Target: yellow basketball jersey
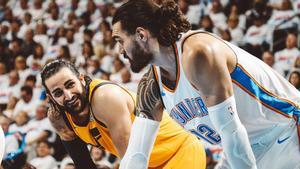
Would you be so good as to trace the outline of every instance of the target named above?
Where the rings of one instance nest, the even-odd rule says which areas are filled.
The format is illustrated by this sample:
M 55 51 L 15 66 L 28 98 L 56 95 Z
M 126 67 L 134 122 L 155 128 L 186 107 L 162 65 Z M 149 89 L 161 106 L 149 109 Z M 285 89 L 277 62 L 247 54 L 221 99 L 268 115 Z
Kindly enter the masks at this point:
M 169 117 L 167 113 L 164 113 L 160 126 L 159 132 L 152 152 L 150 158 L 149 167 L 157 167 L 162 165 L 168 161 L 176 152 L 184 142 L 184 141 L 193 136 L 184 131 L 178 124 Z M 117 151 L 112 141 L 110 134 L 108 130 L 103 123 L 97 120 L 91 110 L 90 116 L 90 120 L 86 126 L 81 126 L 77 125 L 73 122 L 70 114 L 66 112 L 66 116 L 68 121 L 72 127 L 77 136 L 81 138 L 85 142 L 94 146 L 100 147 L 105 149 L 114 155 L 119 156 Z M 93 91 L 100 86 L 110 82 L 97 79 L 93 79 L 89 85 L 89 101 L 93 95 Z M 124 90 L 131 96 L 135 102 L 135 94 L 120 86 Z M 131 116 L 132 122 L 135 117 L 132 111 Z M 96 112 L 99 113 L 107 113 L 105 112 Z

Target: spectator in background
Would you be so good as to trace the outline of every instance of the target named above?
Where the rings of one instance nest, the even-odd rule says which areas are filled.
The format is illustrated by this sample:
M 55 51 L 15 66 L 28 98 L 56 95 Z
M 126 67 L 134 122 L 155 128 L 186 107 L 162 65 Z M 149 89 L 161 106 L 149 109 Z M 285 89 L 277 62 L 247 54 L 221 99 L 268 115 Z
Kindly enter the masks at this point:
M 29 12 L 30 12 L 33 17 L 33 20 L 36 21 L 43 19 L 45 12 L 46 11 L 42 8 L 43 4 L 43 0 L 33 0 L 33 8 L 31 8 Z
M 233 3 L 230 7 L 230 11 L 228 16 L 230 17 L 233 16 L 237 17 L 238 23 L 237 27 L 243 30 L 245 30 L 246 26 L 246 15 L 241 12 L 241 8 L 240 10 L 237 3 L 236 5 L 234 1 Z
M 5 8 L 4 12 L 4 16 L 2 17 L 4 17 L 4 21 L 6 21 L 10 23 L 12 22 L 13 18 L 13 13 L 11 8 Z
M 217 33 L 217 30 L 214 26 L 214 24 L 209 15 L 204 15 L 199 24 L 199 28 L 202 30 L 213 33 Z
M 82 54 L 76 57 L 75 66 L 80 67 L 81 67 L 85 68 L 86 66 L 86 61 L 94 56 L 94 52 L 93 48 L 94 49 L 91 42 L 87 41 L 85 41 L 82 46 Z
M 231 42 L 236 45 L 239 46 L 242 44 L 242 40 L 244 35 L 243 32 L 243 30 L 238 26 L 239 24 L 239 17 L 236 15 L 231 15 L 228 17 L 227 26 L 228 24 L 228 29 L 232 38 Z
M 36 86 L 37 80 L 36 76 L 34 75 L 30 75 L 28 76 L 27 76 L 25 80 L 24 85 L 27 86 L 31 87 L 33 90 L 33 99 L 36 100 L 40 100 L 40 98 L 42 93 L 42 89 Z
M 17 169 L 22 168 L 26 161 L 26 155 L 24 152 L 24 148 L 22 145 L 23 137 L 19 134 L 21 133 L 13 132 L 9 132 L 9 129 L 11 120 L 9 119 L 5 116 L 0 116 L 0 126 L 2 127 L 5 134 L 5 151 L 3 160 L 1 164 L 2 165 L 4 169 Z
M 87 42 L 91 43 L 92 41 L 93 35 L 94 35 L 93 31 L 89 29 L 85 29 L 83 32 L 83 43 L 86 42 Z
M 22 111 L 26 111 L 27 112 L 29 117 L 32 118 L 35 116 L 35 111 L 40 101 L 38 100 L 34 100 L 33 97 L 33 89 L 29 86 L 23 86 L 21 89 L 21 98 L 17 103 L 14 110 L 13 115 L 14 118 L 18 113 Z
M 90 18 L 91 23 L 88 27 L 88 28 L 93 30 L 98 26 L 101 21 L 101 14 L 94 1 L 95 0 L 88 0 L 86 8 L 87 9 L 86 14 L 87 12 Z
M 112 73 L 110 77 L 110 80 L 116 83 L 120 83 L 122 82 L 121 73 L 120 71 L 125 67 L 125 65 L 120 58 L 116 57 L 114 61 L 113 62 L 113 69 Z
M 41 22 L 39 23 L 37 23 L 35 29 L 36 30 L 33 40 L 34 38 L 34 41 L 42 45 L 44 50 L 47 51 L 49 43 L 49 36 L 47 34 L 47 25 L 45 23 Z
M 47 34 L 51 36 L 52 35 L 54 35 L 57 29 L 62 25 L 63 25 L 63 20 L 59 19 L 59 7 L 57 6 L 55 7 L 53 7 L 49 9 L 50 11 L 50 17 L 45 20 L 45 24 L 47 25 L 48 29 Z
M 204 17 L 201 15 L 203 15 L 205 11 L 203 3 L 199 3 L 201 2 L 198 0 L 197 0 L 194 2 L 191 1 L 189 2 L 185 0 L 179 0 L 178 3 L 179 7 L 184 14 L 187 18 L 190 23 L 191 23 L 193 28 L 196 28 L 196 26 L 199 22 L 201 17 Z
M 92 57 L 87 60 L 86 71 L 86 73 L 90 76 L 96 78 L 101 78 L 103 74 L 103 70 L 100 67 L 100 63 L 97 57 L 95 56 Z
M 34 53 L 35 46 L 38 44 L 34 41 L 33 36 L 34 38 L 34 31 L 31 29 L 27 29 L 26 33 L 25 31 L 25 36 L 24 41 L 22 47 L 22 51 L 25 57 L 26 58 Z
M 262 60 L 268 65 L 273 68 L 273 66 L 275 62 L 274 57 L 272 53 L 273 52 L 268 51 L 264 51 L 266 52 L 263 52 L 262 56 Z
M 293 68 L 300 69 L 300 56 L 298 56 L 295 61 Z
M 42 104 L 39 104 L 35 111 L 35 118 L 34 118 L 28 122 L 28 126 L 27 126 L 29 131 L 27 132 L 26 139 L 26 143 L 27 145 L 31 145 L 40 141 L 45 140 L 50 141 L 48 142 L 52 143 L 55 141 L 56 137 L 55 131 L 54 130 L 50 123 L 49 119 L 47 117 L 47 109 L 46 105 Z
M 67 61 L 72 61 L 72 57 L 70 53 L 69 47 L 65 45 L 63 46 L 61 46 L 59 50 L 59 54 L 57 58 L 60 59 L 69 60 Z
M 256 16 L 260 15 L 261 16 L 265 19 L 268 20 L 272 12 L 268 6 L 267 5 L 266 1 L 256 0 L 252 2 L 252 8 L 246 11 L 245 15 L 246 17 L 246 28 L 248 28 L 252 25 L 254 24 L 254 20 Z M 244 3 L 243 1 L 242 3 Z
M 108 31 L 112 28 L 110 28 L 110 23 L 105 20 L 104 20 L 99 24 L 99 28 L 97 29 L 99 29 L 93 37 L 93 38 L 92 42 L 95 47 L 95 45 L 99 45 L 103 42 L 104 36 L 104 32 Z
M 268 24 L 279 29 L 296 28 L 299 26 L 300 22 L 298 17 L 294 17 L 296 13 L 295 12 L 293 9 L 293 8 L 292 4 L 290 0 L 282 0 L 281 6 L 280 6 L 278 10 L 274 10 L 271 17 L 268 22 Z
M 71 53 L 72 58 L 76 56 L 80 55 L 81 48 L 80 47 L 80 46 L 74 39 L 75 30 L 70 28 L 70 29 L 67 30 L 66 35 L 67 44 L 70 50 L 70 55 Z
M 138 84 L 132 81 L 131 77 L 131 73 L 129 69 L 126 67 L 125 67 L 120 70 L 121 77 L 121 81 L 122 79 L 121 83 L 124 87 L 130 90 L 130 91 L 137 92 L 137 88 Z
M 285 45 L 286 45 L 285 49 L 282 50 L 275 53 L 275 62 L 274 69 L 280 74 L 285 77 L 288 75 L 289 71 L 293 66 L 297 57 L 300 56 L 300 52 L 298 48 L 297 47 L 297 37 L 293 34 L 291 33 L 287 36 Z
M 219 30 L 220 34 L 220 36 L 222 39 L 231 43 L 234 43 L 232 41 L 232 37 L 230 31 L 227 29 L 223 30 Z
M 16 57 L 14 66 L 16 71 L 18 71 L 18 72 L 20 79 L 20 84 L 23 84 L 26 78 L 31 72 L 31 70 L 27 68 L 26 61 L 24 57 L 23 56 L 20 56 Z
M 19 5 L 16 5 L 15 9 L 14 7 L 14 16 L 18 18 L 18 19 L 22 19 L 22 18 L 27 11 L 28 13 L 29 9 L 28 0 L 20 0 L 19 3 Z
M 8 104 L 10 100 L 13 100 L 13 98 L 17 98 L 16 99 L 20 97 L 19 91 L 20 91 L 19 75 L 17 71 L 10 71 L 8 75 L 8 83 L 3 83 L 1 86 L 0 95 L 1 100 L 1 104 L 6 105 Z M 10 109 L 9 111 L 5 111 L 5 115 L 9 117 L 10 118 L 12 118 L 12 112 Z M 15 104 L 11 105 L 14 106 Z M 13 108 L 12 106 L 11 108 Z
M 5 158 L 9 153 L 16 152 L 18 150 L 19 146 L 18 140 L 17 137 L 11 134 L 12 135 L 8 135 L 9 131 L 10 122 L 12 122 L 5 116 L 1 115 L 0 118 L 0 126 L 2 127 L 3 131 L 6 136 L 5 137 L 5 152 L 3 157 Z
M 42 141 L 38 142 L 36 150 L 37 156 L 36 158 L 32 159 L 29 163 L 35 167 L 39 169 L 53 169 L 57 164 L 56 160 L 51 156 L 51 147 L 49 142 L 45 141 Z
M 212 0 L 211 8 L 209 12 L 209 15 L 213 22 L 216 28 L 219 29 L 223 30 L 226 29 L 227 25 L 226 22 L 227 18 L 223 12 L 222 5 L 220 2 L 220 0 Z
M 42 45 L 40 44 L 36 44 L 34 48 L 33 54 L 29 56 L 26 60 L 26 64 L 31 68 L 33 67 L 33 63 L 37 63 L 39 66 L 43 66 L 46 62 L 46 57 L 44 57 L 44 49 Z
M 17 115 L 14 118 L 15 123 L 11 124 L 11 126 L 9 128 L 9 132 L 20 132 L 22 134 L 26 134 L 28 131 L 28 127 L 29 117 L 27 112 L 20 110 L 22 111 L 19 111 Z
M 33 29 L 35 27 L 35 23 L 33 22 L 32 21 L 32 16 L 28 11 L 23 14 L 25 15 L 21 17 L 23 17 L 23 23 L 21 27 L 20 26 L 20 30 L 19 33 L 21 37 L 24 37 L 27 30 L 29 29 Z M 20 0 L 23 1 L 28 1 L 26 0 Z
M 76 15 L 73 11 L 68 12 L 70 13 L 65 13 L 67 14 L 67 18 L 65 22 L 64 23 L 64 27 L 70 28 L 71 26 L 72 28 L 74 21 L 75 23 L 77 19 L 78 19 Z
M 13 19 L 11 23 L 11 26 L 9 34 L 9 38 L 12 39 L 17 39 L 22 38 L 22 37 L 19 32 L 20 31 L 20 27 L 22 23 L 19 21 L 21 20 Z
M 96 165 L 103 166 L 112 167 L 112 164 L 108 162 L 105 158 L 106 153 L 105 152 L 104 150 L 98 148 L 93 146 L 90 151 L 90 154 L 92 159 Z
M 24 56 L 25 58 L 24 52 L 26 51 L 23 51 L 22 45 L 23 41 L 20 39 L 15 39 L 11 41 L 10 46 L 10 52 L 9 65 L 13 65 L 14 63 L 15 58 L 19 56 Z M 12 66 L 11 68 L 13 68 Z
M 263 50 L 263 46 L 262 46 L 267 40 L 266 38 L 268 34 L 268 26 L 264 23 L 264 19 L 262 15 L 258 14 L 254 15 L 256 16 L 253 16 L 254 21 L 254 25 L 250 26 L 245 35 L 243 41 L 245 45 L 245 50 L 252 54 L 253 55 L 259 58 L 261 58 L 261 57 Z
M 296 70 L 294 71 L 292 71 L 289 77 L 289 81 L 296 89 L 300 90 L 300 72 Z

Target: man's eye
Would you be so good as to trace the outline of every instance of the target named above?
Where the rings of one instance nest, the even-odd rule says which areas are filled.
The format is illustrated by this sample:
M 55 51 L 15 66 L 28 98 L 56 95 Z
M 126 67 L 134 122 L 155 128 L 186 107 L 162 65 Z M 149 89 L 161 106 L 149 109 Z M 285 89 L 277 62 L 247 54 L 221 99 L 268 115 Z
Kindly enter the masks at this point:
M 74 86 L 74 82 L 70 82 L 72 83 L 67 84 L 66 88 L 69 89 L 73 87 Z
M 62 91 L 58 91 L 54 93 L 54 97 L 59 97 L 64 93 Z

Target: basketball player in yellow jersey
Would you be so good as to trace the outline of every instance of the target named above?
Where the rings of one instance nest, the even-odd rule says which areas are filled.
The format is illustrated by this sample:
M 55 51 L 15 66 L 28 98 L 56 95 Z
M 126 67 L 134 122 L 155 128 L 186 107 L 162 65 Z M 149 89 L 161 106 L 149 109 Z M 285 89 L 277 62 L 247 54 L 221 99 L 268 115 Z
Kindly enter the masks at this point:
M 52 105 L 48 112 L 48 116 L 52 124 L 56 129 L 58 134 L 62 140 L 64 145 L 78 169 L 94 169 L 95 165 L 92 161 L 88 152 L 86 145 L 87 144 L 103 148 L 115 155 L 122 158 L 126 152 L 132 124 L 135 118 L 134 114 L 135 108 L 135 95 L 129 91 L 113 83 L 96 79 L 93 80 L 88 77 L 81 75 L 71 63 L 61 60 L 56 60 L 46 65 L 41 72 L 42 82 Z M 187 133 L 178 125 L 165 113 L 159 128 L 159 133 L 149 160 L 149 168 L 180 169 L 200 169 L 205 168 L 205 153 L 197 138 Z M 144 135 L 137 136 L 142 140 Z M 144 145 L 136 145 L 141 147 Z

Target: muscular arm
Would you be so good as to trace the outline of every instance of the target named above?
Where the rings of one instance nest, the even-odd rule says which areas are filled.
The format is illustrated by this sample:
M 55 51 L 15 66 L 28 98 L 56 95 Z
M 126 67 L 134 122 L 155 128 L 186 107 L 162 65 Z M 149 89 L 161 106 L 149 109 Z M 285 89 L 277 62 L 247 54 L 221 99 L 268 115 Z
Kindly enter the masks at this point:
M 134 102 L 130 95 L 124 90 L 120 87 L 116 85 L 112 84 L 107 84 L 96 89 L 96 90 L 92 99 L 92 107 L 94 114 L 98 120 L 104 123 L 107 127 L 113 142 L 117 150 L 120 157 L 124 155 L 127 147 L 130 134 L 130 131 L 132 123 L 130 114 L 134 111 Z
M 246 130 L 238 117 L 235 100 L 233 94 L 233 88 L 230 75 L 230 71 L 232 71 L 236 62 L 234 53 L 224 42 L 208 34 L 201 34 L 199 35 L 194 35 L 187 40 L 183 50 L 184 54 L 183 61 L 183 68 L 190 82 L 199 92 L 206 105 L 207 105 L 210 119 L 215 128 L 222 138 L 222 145 L 231 168 L 236 169 L 242 168 L 247 169 L 255 169 L 256 167 L 255 158 L 252 151 Z
M 137 116 L 146 118 L 157 121 L 161 121 L 163 110 L 163 104 L 160 95 L 160 90 L 155 79 L 154 74 L 152 68 L 150 68 L 148 72 L 144 75 L 140 81 L 138 86 L 137 99 Z

